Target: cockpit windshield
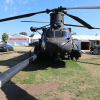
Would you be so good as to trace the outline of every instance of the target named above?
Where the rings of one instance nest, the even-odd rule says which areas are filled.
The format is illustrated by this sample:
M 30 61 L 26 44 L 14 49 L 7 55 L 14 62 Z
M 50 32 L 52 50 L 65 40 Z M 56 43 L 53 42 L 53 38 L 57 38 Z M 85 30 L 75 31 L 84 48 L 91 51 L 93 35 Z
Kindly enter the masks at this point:
M 55 31 L 55 37 L 61 37 L 61 32 L 59 31 Z
M 69 31 L 55 31 L 55 37 L 63 37 L 70 38 L 70 36 Z
M 62 31 L 62 37 L 65 37 L 70 38 L 70 36 L 69 31 Z
M 50 38 L 54 38 L 54 34 L 53 31 L 49 30 L 48 30 L 46 34 L 46 37 Z
M 68 30 L 66 29 L 61 30 L 63 31 L 56 30 L 58 31 L 47 30 L 46 35 L 46 37 L 51 38 L 60 38 L 61 37 L 70 38 L 70 34 Z

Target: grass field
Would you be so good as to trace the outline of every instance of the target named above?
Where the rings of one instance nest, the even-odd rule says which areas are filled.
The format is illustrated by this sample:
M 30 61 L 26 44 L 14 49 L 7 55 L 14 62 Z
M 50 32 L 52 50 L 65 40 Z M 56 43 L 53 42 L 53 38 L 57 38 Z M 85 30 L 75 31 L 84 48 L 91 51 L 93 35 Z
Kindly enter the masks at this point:
M 38 100 L 45 100 L 43 99 L 50 100 L 67 100 L 66 97 L 69 100 L 100 100 L 100 58 L 96 59 L 81 59 L 76 62 L 77 61 L 66 60 L 60 61 L 62 62 L 57 62 L 46 60 L 36 60 L 30 64 L 23 70 L 12 78 L 11 81 L 16 84 L 33 84 L 50 83 L 56 83 L 60 85 L 60 87 L 55 89 L 52 89 L 43 93 L 37 94 L 36 93 L 35 97 L 42 98 Z M 4 59 L 0 58 L 0 65 L 2 65 L 1 69 L 1 73 L 2 72 L 10 67 L 11 67 L 29 57 L 28 53 L 27 55 L 22 55 L 13 59 Z M 7 67 L 3 67 L 5 61 Z M 29 100 L 31 99 L 27 99 L 25 100 Z M 13 61 L 12 62 L 12 63 L 9 62 Z M 11 84 L 10 82 L 9 84 Z

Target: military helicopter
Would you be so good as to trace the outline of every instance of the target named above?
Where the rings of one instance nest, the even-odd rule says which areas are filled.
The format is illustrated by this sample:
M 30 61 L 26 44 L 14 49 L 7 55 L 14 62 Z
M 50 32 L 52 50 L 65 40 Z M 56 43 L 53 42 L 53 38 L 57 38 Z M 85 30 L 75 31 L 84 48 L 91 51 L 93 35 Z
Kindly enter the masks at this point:
M 1 19 L 0 18 L 0 22 L 11 20 L 22 18 L 29 17 L 37 14 L 44 13 L 50 14 L 50 24 L 39 28 L 31 27 L 30 30 L 34 32 L 38 31 L 38 30 L 42 29 L 41 37 L 42 38 L 38 40 L 40 41 L 35 43 L 34 53 L 37 54 L 38 54 L 38 58 L 43 58 L 43 56 L 47 56 L 52 57 L 56 60 L 60 60 L 64 58 L 65 55 L 68 55 L 68 58 L 72 58 L 70 59 L 73 60 L 74 56 L 77 61 L 80 56 L 81 58 L 81 52 L 82 51 L 78 50 L 77 46 L 73 43 L 72 38 L 71 32 L 71 28 L 68 28 L 64 27 L 64 25 L 67 26 L 84 27 L 84 28 L 93 29 L 100 29 L 100 28 L 97 28 L 93 27 L 86 22 L 81 19 L 80 18 L 73 15 L 67 13 L 65 10 L 76 9 L 100 9 L 100 6 L 84 7 L 72 7 L 68 8 L 60 6 L 60 7 L 53 9 L 47 9 L 43 11 L 33 13 L 25 14 L 17 16 Z M 64 14 L 68 16 L 82 24 L 83 26 L 78 25 L 64 24 Z M 36 22 L 41 23 L 43 22 L 35 21 L 21 21 L 24 22 Z M 46 26 L 49 26 L 49 25 L 51 26 L 46 28 Z M 42 23 L 46 23 L 48 22 L 44 22 Z M 49 12 L 53 12 L 51 13 Z

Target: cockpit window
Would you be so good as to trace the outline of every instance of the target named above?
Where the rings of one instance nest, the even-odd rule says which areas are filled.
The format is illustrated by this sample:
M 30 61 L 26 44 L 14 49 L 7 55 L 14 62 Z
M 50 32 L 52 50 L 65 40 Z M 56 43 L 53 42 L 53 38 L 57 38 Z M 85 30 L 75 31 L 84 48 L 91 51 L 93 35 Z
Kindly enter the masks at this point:
M 67 31 L 62 31 L 62 37 L 68 37 Z
M 65 37 L 70 38 L 70 35 L 68 31 L 62 31 L 62 37 Z
M 55 31 L 55 37 L 61 37 L 61 35 L 60 31 Z
M 53 31 L 49 30 L 48 30 L 46 34 L 46 37 L 50 38 L 54 38 L 54 34 Z
M 55 20 L 55 23 L 61 23 L 61 20 Z

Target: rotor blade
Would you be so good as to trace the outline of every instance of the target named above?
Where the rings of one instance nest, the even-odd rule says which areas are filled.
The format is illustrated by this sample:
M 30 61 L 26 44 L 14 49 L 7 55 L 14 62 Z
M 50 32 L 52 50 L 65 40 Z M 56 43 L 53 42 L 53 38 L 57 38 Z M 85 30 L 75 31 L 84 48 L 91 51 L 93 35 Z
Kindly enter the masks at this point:
M 63 10 L 64 14 L 65 14 L 70 17 L 77 21 L 89 29 L 93 29 L 93 27 L 78 17 L 75 16 L 67 13 L 64 11 Z
M 41 28 L 51 25 L 49 24 L 44 26 L 43 26 L 39 28 L 36 29 L 43 29 Z
M 46 22 L 34 21 L 20 21 L 23 22 L 29 22 L 40 23 L 49 23 L 51 22 Z
M 71 26 L 80 27 L 86 28 L 88 27 L 78 25 L 66 24 L 63 25 L 67 26 Z M 100 29 L 100 28 L 97 28 L 93 27 L 93 29 Z
M 66 8 L 66 10 L 73 9 L 100 9 L 100 6 L 88 6 L 86 7 L 72 7 Z
M 32 13 L 20 15 L 12 17 L 1 19 L 0 18 L 0 22 L 12 20 L 22 18 L 29 17 L 36 14 L 48 12 L 46 11 L 42 11 L 38 12 Z
M 77 25 L 67 24 L 63 24 L 66 26 L 73 26 L 78 27 L 82 27 L 87 28 L 84 26 Z

